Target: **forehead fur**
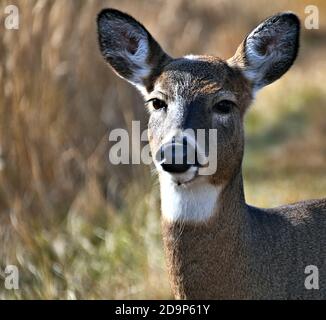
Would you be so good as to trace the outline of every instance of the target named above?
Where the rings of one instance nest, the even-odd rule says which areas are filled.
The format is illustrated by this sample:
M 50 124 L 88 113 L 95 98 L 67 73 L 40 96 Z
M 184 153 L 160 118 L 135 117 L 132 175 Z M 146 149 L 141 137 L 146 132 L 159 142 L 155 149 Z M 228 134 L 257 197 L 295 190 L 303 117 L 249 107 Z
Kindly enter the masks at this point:
M 240 103 L 245 105 L 249 103 L 251 99 L 251 90 L 250 83 L 244 77 L 239 69 L 229 66 L 227 62 L 218 58 L 210 56 L 192 56 L 173 60 L 165 66 L 161 74 L 155 81 L 155 86 L 160 88 L 167 96 L 172 97 L 176 95 L 181 96 L 185 99 L 193 100 L 198 97 L 212 95 L 216 94 L 220 91 L 226 91 L 232 93 Z

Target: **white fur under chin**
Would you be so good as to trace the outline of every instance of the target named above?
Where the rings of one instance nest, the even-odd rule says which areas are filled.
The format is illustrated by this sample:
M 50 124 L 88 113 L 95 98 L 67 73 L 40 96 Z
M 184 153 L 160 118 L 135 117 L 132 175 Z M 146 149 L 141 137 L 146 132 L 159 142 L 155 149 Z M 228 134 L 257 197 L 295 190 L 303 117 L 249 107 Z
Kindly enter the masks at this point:
M 177 185 L 168 174 L 160 175 L 161 203 L 161 207 L 163 218 L 170 222 L 182 221 L 185 222 L 202 222 L 206 221 L 213 216 L 217 209 L 219 196 L 221 191 L 220 187 L 199 180 L 183 185 Z

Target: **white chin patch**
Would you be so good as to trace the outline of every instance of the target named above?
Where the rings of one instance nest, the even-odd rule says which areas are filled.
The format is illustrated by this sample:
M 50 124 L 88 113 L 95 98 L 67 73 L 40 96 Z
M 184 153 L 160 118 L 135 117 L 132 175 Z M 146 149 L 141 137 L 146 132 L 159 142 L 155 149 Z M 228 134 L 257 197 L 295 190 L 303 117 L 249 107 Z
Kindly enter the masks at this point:
M 196 177 L 189 183 L 180 184 L 176 183 L 175 177 L 165 172 L 160 172 L 160 179 L 161 201 L 161 207 L 163 218 L 170 222 L 183 221 L 195 222 L 206 221 L 217 212 L 218 203 L 218 199 L 221 191 L 221 187 L 210 184 L 201 177 Z

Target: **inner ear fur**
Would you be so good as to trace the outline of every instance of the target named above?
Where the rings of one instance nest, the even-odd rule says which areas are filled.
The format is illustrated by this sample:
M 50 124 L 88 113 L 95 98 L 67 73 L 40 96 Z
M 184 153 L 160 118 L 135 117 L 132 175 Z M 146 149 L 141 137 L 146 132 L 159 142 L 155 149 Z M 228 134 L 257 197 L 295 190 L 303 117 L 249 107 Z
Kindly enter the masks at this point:
M 104 58 L 115 72 L 120 76 L 138 87 L 138 88 L 150 90 L 154 80 L 160 73 L 165 64 L 171 59 L 164 51 L 143 25 L 127 14 L 114 9 L 104 9 L 99 14 L 97 20 L 99 47 Z

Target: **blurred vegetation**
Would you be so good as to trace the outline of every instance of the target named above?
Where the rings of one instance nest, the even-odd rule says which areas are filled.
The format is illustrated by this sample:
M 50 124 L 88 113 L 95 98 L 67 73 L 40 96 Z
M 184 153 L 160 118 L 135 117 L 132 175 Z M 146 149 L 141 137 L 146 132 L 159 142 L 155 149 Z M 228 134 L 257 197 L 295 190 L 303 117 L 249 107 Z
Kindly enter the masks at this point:
M 114 7 L 129 13 L 144 23 L 166 51 L 175 56 L 187 54 L 212 54 L 227 58 L 231 56 L 245 35 L 264 18 L 279 11 L 292 9 L 304 20 L 304 9 L 311 1 L 261 1 L 185 0 L 85 1 L 1 0 L 0 5 L 0 284 L 0 299 L 88 299 L 171 298 L 164 263 L 160 234 L 158 185 L 149 168 L 141 165 L 113 167 L 108 160 L 108 130 L 119 127 L 130 129 L 132 120 L 141 120 L 146 127 L 147 117 L 139 94 L 105 67 L 97 47 L 95 20 L 97 12 L 104 7 Z M 273 206 L 309 198 L 325 197 L 326 183 L 326 23 L 326 2 L 315 0 L 320 12 L 320 30 L 303 30 L 301 50 L 297 63 L 286 76 L 260 93 L 246 118 L 247 141 L 244 165 L 245 186 L 248 203 L 258 206 Z M 4 7 L 9 4 L 17 4 L 20 10 L 20 29 L 15 31 L 4 30 Z M 17 265 L 20 272 L 20 290 L 4 289 L 4 268 L 11 263 Z

